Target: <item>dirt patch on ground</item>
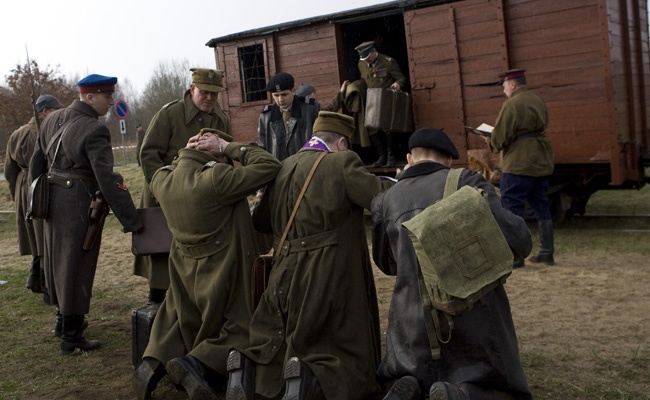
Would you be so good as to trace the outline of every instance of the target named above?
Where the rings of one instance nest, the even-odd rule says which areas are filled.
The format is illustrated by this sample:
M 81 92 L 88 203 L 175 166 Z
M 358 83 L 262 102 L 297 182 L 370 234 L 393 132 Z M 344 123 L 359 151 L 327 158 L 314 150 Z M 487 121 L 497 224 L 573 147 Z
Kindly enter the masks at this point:
M 561 399 L 613 398 L 618 399 L 645 398 L 650 390 L 649 364 L 650 306 L 647 295 L 650 284 L 650 266 L 646 257 L 639 255 L 598 252 L 557 254 L 557 265 L 552 267 L 530 265 L 513 273 L 506 285 L 510 299 L 526 374 L 536 398 Z M 104 234 L 87 337 L 102 340 L 103 347 L 98 351 L 74 358 L 58 356 L 58 339 L 46 337 L 53 314 L 50 306 L 37 307 L 36 315 L 18 316 L 15 354 L 5 355 L 1 381 L 10 377 L 12 384 L 19 385 L 18 395 L 2 396 L 0 387 L 0 398 L 92 399 L 96 400 L 133 398 L 131 387 L 131 310 L 145 303 L 147 290 L 145 281 L 131 275 L 130 237 L 114 229 L 107 229 Z M 376 270 L 376 284 L 384 330 L 394 279 Z M 4 268 L 28 263 L 27 258 L 17 258 L 13 241 L 0 241 L 0 274 Z M 164 380 L 156 394 L 157 398 L 185 398 Z M 611 387 L 612 396 L 602 396 Z M 25 305 L 15 304 L 17 311 Z M 642 377 L 637 371 L 645 371 Z

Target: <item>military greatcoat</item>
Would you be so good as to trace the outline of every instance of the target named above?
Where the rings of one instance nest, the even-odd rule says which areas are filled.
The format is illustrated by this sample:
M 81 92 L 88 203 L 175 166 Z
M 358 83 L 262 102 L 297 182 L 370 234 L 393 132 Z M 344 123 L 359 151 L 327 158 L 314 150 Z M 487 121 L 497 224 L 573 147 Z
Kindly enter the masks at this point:
M 232 347 L 245 347 L 248 343 L 248 331 L 251 315 L 250 269 L 257 254 L 247 196 L 273 179 L 280 167 L 280 162 L 259 147 L 233 143 L 226 147 L 225 154 L 243 164 L 236 168 L 224 163 L 213 164 L 216 159 L 205 153 L 191 149 L 181 149 L 179 157 L 172 165 L 161 169 L 152 177 L 152 193 L 161 205 L 174 239 L 170 255 L 170 287 L 155 319 L 149 344 L 143 356 L 155 358 L 165 364 L 168 360 L 188 354 L 225 376 L 227 355 Z
M 6 154 L 4 168 L 4 174 L 9 186 L 11 199 L 15 202 L 16 219 L 19 250 L 19 255 L 42 255 L 42 222 L 37 220 L 26 221 L 25 214 L 29 204 L 29 191 L 31 182 L 29 180 L 29 165 L 38 133 L 35 119 L 33 116 L 30 121 L 12 133 L 7 143 Z
M 139 207 L 157 207 L 158 205 L 151 195 L 149 184 L 154 173 L 163 166 L 170 165 L 178 153 L 180 149 L 184 148 L 191 137 L 199 133 L 202 128 L 213 128 L 230 134 L 232 130 L 230 121 L 217 103 L 210 113 L 201 112 L 194 104 L 188 89 L 181 100 L 177 100 L 167 104 L 154 116 L 145 134 L 140 153 L 140 160 L 145 179 Z M 169 282 L 167 262 L 169 258 L 165 255 L 150 257 L 135 257 L 134 274 L 149 279 L 150 288 L 167 289 Z
M 256 391 L 265 397 L 275 397 L 283 386 L 283 367 L 288 359 L 295 356 L 305 362 L 314 373 L 327 399 L 363 399 L 374 393 L 377 388 L 375 373 L 380 351 L 376 296 L 364 225 L 364 208 L 368 208 L 373 197 L 392 184 L 367 172 L 357 154 L 351 151 L 328 153 L 318 167 L 300 205 L 278 259 L 272 270 L 268 286 L 253 316 L 251 324 L 251 347 L 243 353 L 256 362 Z M 277 243 L 286 225 L 299 193 L 320 151 L 306 148 L 283 161 L 281 170 L 260 204 L 255 219 L 256 227 L 273 233 Z
M 386 275 L 397 276 L 389 311 L 385 355 L 378 370 L 379 379 L 387 384 L 409 374 L 418 379 L 423 393 L 428 393 L 431 384 L 439 380 L 456 384 L 467 382 L 509 393 L 517 399 L 531 399 L 519 356 L 516 334 L 506 293 L 501 284 L 470 310 L 453 317 L 454 324 L 450 343 L 440 343 L 441 359 L 437 361 L 432 359 L 418 283 L 418 263 L 416 254 L 407 231 L 402 225 L 442 197 L 449 168 L 434 162 L 420 162 L 407 169 L 393 188 L 377 196 L 372 203 L 372 214 L 374 225 L 372 238 L 373 260 Z M 490 207 L 515 257 L 526 257 L 532 249 L 531 236 L 524 220 L 504 209 L 492 185 L 476 172 L 465 170 L 461 175 L 460 186 L 468 185 L 482 189 L 487 193 Z M 441 314 L 438 318 L 443 326 L 442 337 L 449 337 L 445 317 Z
M 125 232 L 132 232 L 143 228 L 130 194 L 121 176 L 113 171 L 114 162 L 109 128 L 99 121 L 97 113 L 89 104 L 76 100 L 67 108 L 55 111 L 46 118 L 42 125 L 30 164 L 30 176 L 32 180 L 47 169 L 56 154 L 49 178 L 49 199 L 48 216 L 44 221 L 44 249 L 46 286 L 53 304 L 58 304 L 62 315 L 83 315 L 88 313 L 93 283 L 101 241 L 101 230 L 91 250 L 81 250 L 89 225 L 88 214 L 92 196 L 100 190 L 114 214 L 123 226 Z M 73 121 L 60 137 L 60 147 L 55 143 L 45 155 L 48 144 L 61 125 Z
M 377 54 L 375 61 L 370 65 L 365 61 L 358 61 L 358 68 L 360 72 L 360 77 L 366 82 L 367 88 L 387 88 L 396 82 L 403 88 L 406 84 L 406 79 L 401 70 L 396 60 L 389 56 L 382 54 Z
M 550 140 L 545 134 L 548 122 L 547 109 L 542 99 L 530 91 L 524 86 L 520 86 L 509 99 L 505 100 L 497 118 L 489 143 L 490 150 L 496 153 L 503 150 L 502 172 L 513 174 L 537 177 L 551 175 L 554 168 L 553 152 Z

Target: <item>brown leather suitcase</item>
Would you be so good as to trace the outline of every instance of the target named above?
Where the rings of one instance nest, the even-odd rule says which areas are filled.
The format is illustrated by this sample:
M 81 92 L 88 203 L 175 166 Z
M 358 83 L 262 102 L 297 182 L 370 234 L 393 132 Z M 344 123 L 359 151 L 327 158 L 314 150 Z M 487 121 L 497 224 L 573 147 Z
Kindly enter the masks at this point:
M 166 219 L 162 210 L 160 207 L 151 207 L 147 208 L 138 208 L 137 210 L 144 228 L 141 231 L 132 233 L 132 254 L 139 256 L 157 254 L 165 254 L 170 252 L 172 238 L 172 234 L 168 227 Z
M 412 107 L 409 93 L 389 89 L 373 88 L 367 89 L 365 120 L 366 128 L 382 130 L 388 132 L 413 132 Z
M 132 365 L 135 370 L 141 363 L 143 355 L 149 341 L 152 325 L 155 317 L 159 308 L 159 304 L 152 304 L 137 308 L 132 310 Z

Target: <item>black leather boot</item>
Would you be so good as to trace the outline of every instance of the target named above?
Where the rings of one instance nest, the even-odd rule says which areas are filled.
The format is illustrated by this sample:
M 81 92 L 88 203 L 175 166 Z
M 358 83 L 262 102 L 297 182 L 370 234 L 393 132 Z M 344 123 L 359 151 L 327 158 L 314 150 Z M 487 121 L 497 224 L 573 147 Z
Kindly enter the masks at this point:
M 53 331 L 52 329 L 53 337 L 62 337 L 63 325 L 63 318 L 62 314 L 61 314 L 58 306 L 56 306 L 55 325 Z M 88 321 L 84 316 L 84 319 L 82 327 L 83 330 L 86 330 L 88 326 Z
M 316 377 L 308 366 L 296 357 L 292 357 L 287 362 L 284 373 L 285 383 L 285 393 L 282 400 L 325 400 L 324 394 Z
M 133 388 L 137 400 L 146 400 L 151 399 L 152 394 L 160 380 L 164 377 L 166 371 L 162 363 L 155 359 L 154 358 L 146 357 L 134 372 L 133 377 Z
M 30 271 L 26 285 L 26 287 L 35 293 L 44 293 L 41 285 L 41 278 L 40 257 L 38 256 L 33 256 Z
M 386 150 L 385 144 L 383 139 L 384 133 L 380 131 L 370 136 L 370 140 L 378 155 L 378 160 L 372 164 L 372 167 L 381 167 L 385 165 L 387 161 Z
M 419 400 L 421 393 L 420 389 L 419 384 L 416 378 L 412 376 L 404 376 L 395 382 L 389 391 L 382 400 Z
M 542 220 L 538 221 L 539 234 L 540 238 L 540 250 L 538 254 L 530 258 L 530 261 L 536 263 L 543 263 L 547 265 L 554 265 L 554 250 L 553 227 L 553 222 L 550 220 Z
M 83 352 L 95 350 L 100 347 L 100 342 L 96 340 L 86 340 L 83 335 L 83 327 L 85 319 L 85 315 L 63 315 L 62 338 L 60 348 L 60 355 L 77 355 Z
M 218 391 L 223 391 L 225 388 L 225 378 L 204 364 L 199 360 L 189 355 L 175 358 L 167 362 L 166 367 L 167 372 L 174 383 L 181 386 L 185 389 L 190 400 L 219 400 Z
M 226 394 L 226 400 L 253 400 L 255 392 L 255 365 L 253 361 L 249 359 L 238 351 L 234 350 L 229 353 L 227 364 L 228 376 Z
M 470 400 L 470 397 L 456 386 L 450 383 L 446 382 L 439 382 L 434 383 L 430 388 L 429 395 L 429 400 Z
M 388 133 L 386 133 L 386 140 L 387 158 L 386 162 L 385 167 L 394 167 L 396 162 L 393 146 L 392 134 Z

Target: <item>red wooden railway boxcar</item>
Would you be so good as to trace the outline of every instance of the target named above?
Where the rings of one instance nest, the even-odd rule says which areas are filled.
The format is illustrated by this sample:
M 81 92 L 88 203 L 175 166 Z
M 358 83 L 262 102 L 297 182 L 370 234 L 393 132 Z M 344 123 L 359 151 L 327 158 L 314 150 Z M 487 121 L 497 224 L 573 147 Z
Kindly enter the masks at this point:
M 294 75 L 297 85 L 306 81 L 316 88 L 318 100 L 324 103 L 336 93 L 342 81 L 358 79 L 356 45 L 374 39 L 380 52 L 395 57 L 409 81 L 405 90 L 412 94 L 414 127 L 443 127 L 459 149 L 461 156 L 457 166 L 485 167 L 478 156 L 485 146 L 482 139 L 465 132 L 464 126 L 477 126 L 483 122 L 493 124 L 504 98 L 501 87 L 495 84 L 498 72 L 513 68 L 526 68 L 528 87 L 544 99 L 549 111 L 548 135 L 553 143 L 556 163 L 552 191 L 555 211 L 562 215 L 566 210 L 581 213 L 591 193 L 605 188 L 639 188 L 646 183 L 644 168 L 650 165 L 649 141 L 650 67 L 648 48 L 648 17 L 646 0 L 505 0 L 415 1 L 398 1 L 261 28 L 212 39 L 206 45 L 214 48 L 217 68 L 225 71 L 227 90 L 220 99 L 223 109 L 231 116 L 235 139 L 255 141 L 259 113 L 271 101 L 264 89 L 266 81 L 277 72 L 286 71 Z M 402 133 L 399 150 L 404 154 L 408 135 Z M 356 148 L 364 160 L 371 156 L 370 149 Z

